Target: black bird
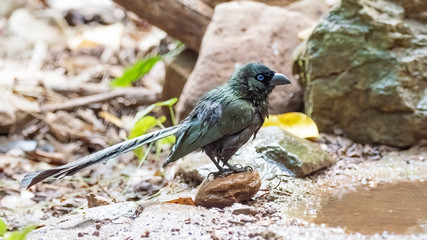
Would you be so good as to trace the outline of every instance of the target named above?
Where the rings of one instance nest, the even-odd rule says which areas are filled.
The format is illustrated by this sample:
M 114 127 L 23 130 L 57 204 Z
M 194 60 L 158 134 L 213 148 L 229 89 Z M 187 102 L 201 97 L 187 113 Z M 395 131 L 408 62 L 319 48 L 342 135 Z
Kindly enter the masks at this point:
M 25 175 L 22 181 L 22 187 L 27 188 L 49 177 L 61 178 L 72 175 L 82 169 L 97 163 L 106 161 L 140 146 L 163 138 L 172 135 L 176 135 L 176 142 L 163 167 L 200 148 L 206 153 L 221 173 L 225 171 L 238 171 L 239 169 L 229 164 L 228 161 L 242 145 L 258 132 L 268 114 L 268 96 L 276 85 L 290 84 L 290 82 L 284 75 L 277 73 L 260 63 L 251 63 L 241 67 L 234 72 L 227 83 L 211 91 L 201 98 L 189 115 L 180 124 L 119 143 L 70 163 L 55 168 L 33 172 Z

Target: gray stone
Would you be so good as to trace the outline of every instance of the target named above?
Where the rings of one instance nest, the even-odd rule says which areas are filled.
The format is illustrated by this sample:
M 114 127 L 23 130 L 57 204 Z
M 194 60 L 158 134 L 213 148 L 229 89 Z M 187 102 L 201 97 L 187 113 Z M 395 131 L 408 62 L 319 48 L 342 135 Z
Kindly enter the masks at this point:
M 283 130 L 278 127 L 268 127 L 259 132 L 258 139 L 254 145 L 256 150 L 260 155 L 263 158 L 267 160 L 272 160 L 284 166 L 295 174 L 296 177 L 302 177 L 310 174 L 318 170 L 332 165 L 336 161 L 321 149 L 319 145 L 308 140 L 297 137 L 290 133 Z
M 199 184 L 212 172 L 218 171 L 217 169 L 210 159 L 207 156 L 207 155 L 199 151 L 198 152 L 194 152 L 187 155 L 183 159 L 179 165 L 178 174 L 182 175 L 186 180 L 194 181 Z
M 345 134 L 354 140 L 365 143 L 379 143 L 402 147 L 411 146 L 421 139 L 427 138 L 427 111 L 425 105 L 427 93 L 427 29 L 425 25 L 425 14 L 419 9 L 426 9 L 427 1 L 402 0 L 398 1 L 373 1 L 343 0 L 340 5 L 329 13 L 316 27 L 295 62 L 294 68 L 305 86 L 305 109 L 318 125 L 321 132 L 332 132 L 336 129 L 342 129 Z
M 313 22 L 302 14 L 277 7 L 268 6 L 263 3 L 247 2 L 232 2 L 219 4 L 216 8 L 211 22 L 208 27 L 204 36 L 196 65 L 185 86 L 177 107 L 177 117 L 182 120 L 193 108 L 196 102 L 206 93 L 217 86 L 227 81 L 237 64 L 245 64 L 251 62 L 262 62 L 276 71 L 287 75 L 293 84 L 277 87 L 273 92 L 270 99 L 270 113 L 279 113 L 296 110 L 302 108 L 302 91 L 299 83 L 292 76 L 292 53 L 294 49 L 300 42 L 297 33 L 311 26 Z

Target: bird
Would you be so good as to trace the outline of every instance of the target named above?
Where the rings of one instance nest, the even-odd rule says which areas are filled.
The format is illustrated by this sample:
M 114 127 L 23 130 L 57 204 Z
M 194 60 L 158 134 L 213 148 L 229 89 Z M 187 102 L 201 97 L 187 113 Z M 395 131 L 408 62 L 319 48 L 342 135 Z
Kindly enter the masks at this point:
M 292 83 L 285 75 L 275 72 L 263 64 L 254 62 L 238 67 L 231 75 L 226 83 L 210 91 L 199 100 L 189 115 L 178 124 L 174 126 L 166 128 L 131 139 L 122 142 L 81 158 L 67 164 L 50 169 L 37 171 L 26 174 L 21 181 L 22 188 L 28 188 L 49 177 L 61 179 L 66 176 L 71 176 L 82 169 L 101 162 L 106 162 L 111 159 L 138 147 L 175 134 L 176 142 L 163 165 L 163 167 L 198 149 L 204 151 L 214 164 L 220 173 L 244 171 L 244 169 L 234 166 L 228 163 L 231 157 L 252 137 L 254 138 L 268 116 L 268 97 L 276 85 L 283 85 Z

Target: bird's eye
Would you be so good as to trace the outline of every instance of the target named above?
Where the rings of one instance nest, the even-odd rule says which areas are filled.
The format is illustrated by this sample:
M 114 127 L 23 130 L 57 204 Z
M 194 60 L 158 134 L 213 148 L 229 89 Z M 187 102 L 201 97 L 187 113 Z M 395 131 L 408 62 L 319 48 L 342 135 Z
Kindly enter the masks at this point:
M 260 81 L 263 81 L 264 79 L 264 75 L 260 74 L 258 74 L 257 76 L 256 74 L 256 79 Z

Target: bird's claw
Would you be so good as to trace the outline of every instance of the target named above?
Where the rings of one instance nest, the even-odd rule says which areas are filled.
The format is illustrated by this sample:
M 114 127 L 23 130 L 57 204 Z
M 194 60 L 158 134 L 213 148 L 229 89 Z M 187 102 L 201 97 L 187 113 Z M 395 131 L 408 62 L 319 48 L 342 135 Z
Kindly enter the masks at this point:
M 228 168 L 222 168 L 222 170 L 217 172 L 210 172 L 207 177 L 209 180 L 212 175 L 214 179 L 215 178 L 220 177 L 225 177 L 229 175 L 234 173 L 238 173 L 250 171 L 252 172 L 253 170 L 254 169 L 250 166 L 243 166 L 239 164 L 233 165 L 226 164 Z
M 232 173 L 236 173 L 250 171 L 252 172 L 253 170 L 254 169 L 250 166 L 243 166 L 239 164 L 233 165 L 227 164 L 228 168 L 228 170 L 234 172 Z

